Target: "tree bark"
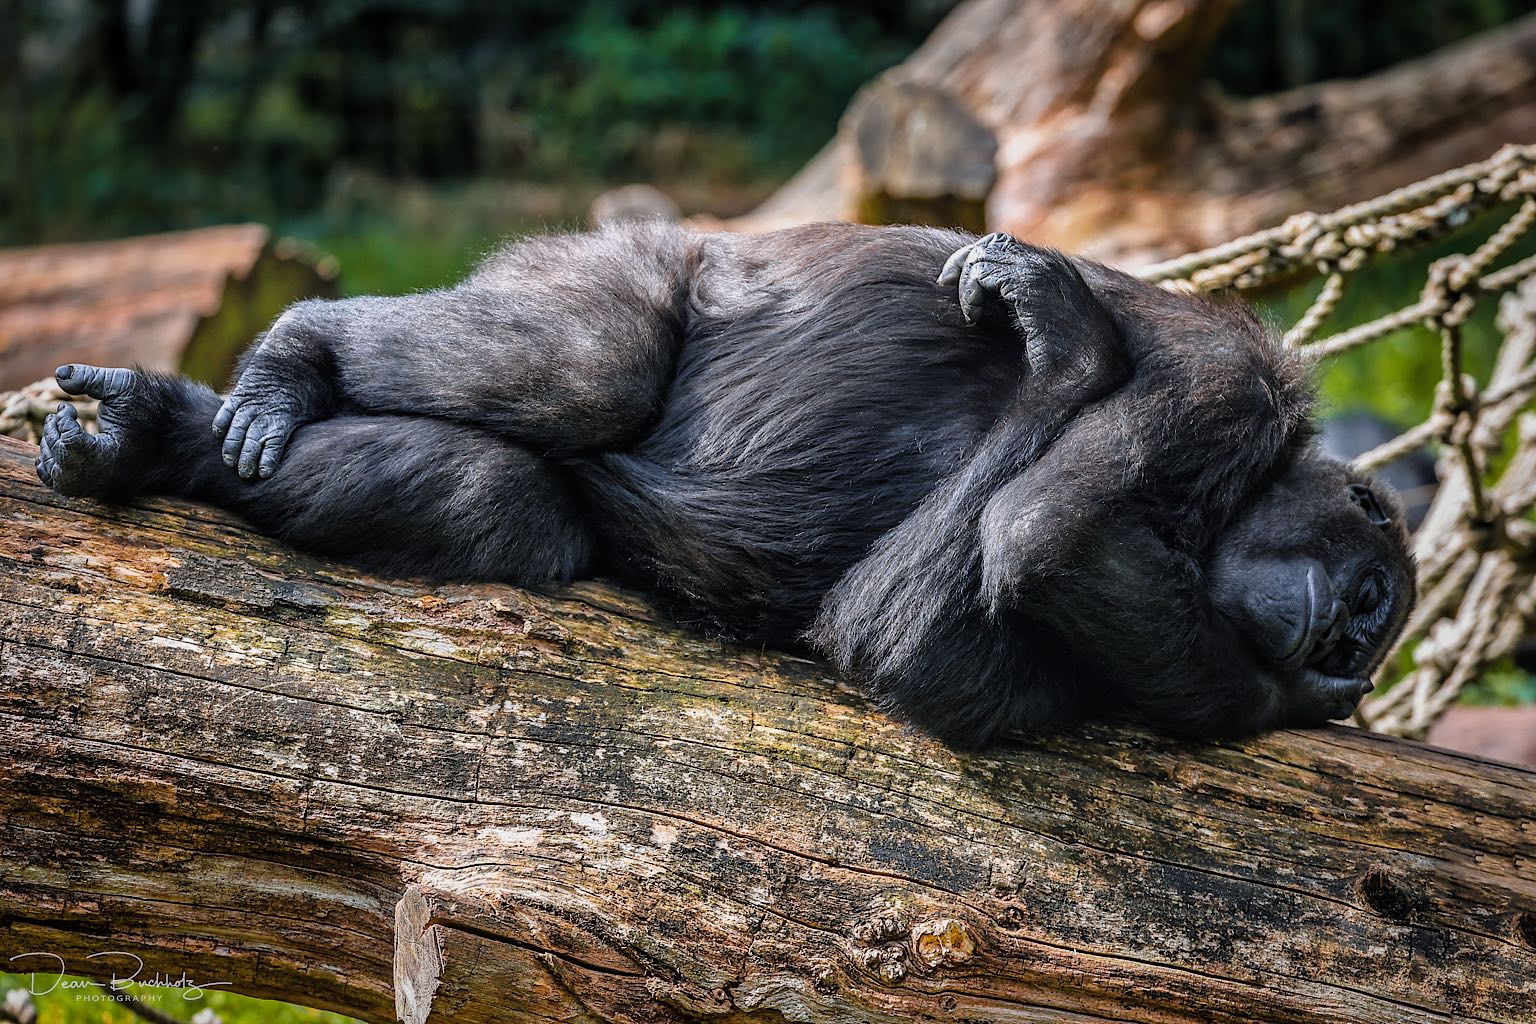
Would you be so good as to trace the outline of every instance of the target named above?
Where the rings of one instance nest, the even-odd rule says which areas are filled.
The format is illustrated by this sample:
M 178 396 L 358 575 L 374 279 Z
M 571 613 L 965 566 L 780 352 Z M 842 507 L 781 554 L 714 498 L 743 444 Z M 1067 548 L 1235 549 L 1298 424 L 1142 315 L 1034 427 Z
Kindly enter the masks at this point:
M 957 7 L 920 49 L 885 78 L 949 95 L 997 139 L 997 181 L 986 203 L 987 227 L 1134 266 L 1223 242 L 1307 209 L 1334 209 L 1490 154 L 1504 143 L 1536 139 L 1536 15 L 1360 80 L 1326 82 L 1267 97 L 1234 101 L 1213 95 L 1200 81 L 1206 55 L 1235 4 L 1230 0 L 969 0 Z M 857 118 L 846 118 L 838 134 L 807 167 L 753 212 L 727 225 L 742 230 L 763 230 L 819 220 L 862 218 L 864 184 L 856 147 Z
M 308 297 L 333 297 L 337 292 L 335 262 L 289 240 L 275 239 L 260 225 L 234 225 L 100 242 L 0 249 L 0 390 L 19 388 L 50 375 L 60 360 L 73 359 L 107 365 L 137 364 L 153 370 L 182 373 L 218 386 L 226 382 L 240 352 L 291 302 Z
M 1107 725 L 961 756 L 888 720 L 812 659 L 721 644 L 672 628 L 630 595 L 590 582 L 537 594 L 494 585 L 435 587 L 378 579 L 291 552 L 210 509 L 159 499 L 123 509 L 57 497 L 32 480 L 29 447 L 0 438 L 0 958 L 51 952 L 76 974 L 128 973 L 124 959 L 85 960 L 103 949 L 142 956 L 144 971 L 389 1021 L 792 1021 L 1304 1022 L 1530 1021 L 1536 1013 L 1536 773 L 1343 728 L 1283 733 L 1242 743 L 1192 744 Z M 8 969 L 49 969 L 35 957 Z

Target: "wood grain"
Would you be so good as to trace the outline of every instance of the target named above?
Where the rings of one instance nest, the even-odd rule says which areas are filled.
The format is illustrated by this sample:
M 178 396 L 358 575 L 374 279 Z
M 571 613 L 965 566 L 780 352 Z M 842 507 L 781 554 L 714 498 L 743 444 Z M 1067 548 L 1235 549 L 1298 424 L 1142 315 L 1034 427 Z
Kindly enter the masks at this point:
M 123 509 L 56 497 L 33 480 L 27 446 L 0 438 L 0 960 L 41 949 L 90 974 L 92 951 L 130 950 L 152 970 L 347 1012 L 374 1021 L 596 1021 L 1529 1021 L 1536 1018 L 1536 773 L 1342 728 L 1280 733 L 1246 743 L 1195 745 L 1108 725 L 962 757 L 891 722 L 813 660 L 719 644 L 672 628 L 635 597 L 592 583 L 537 594 L 500 586 L 429 587 L 375 578 L 294 553 L 203 507 L 163 500 Z

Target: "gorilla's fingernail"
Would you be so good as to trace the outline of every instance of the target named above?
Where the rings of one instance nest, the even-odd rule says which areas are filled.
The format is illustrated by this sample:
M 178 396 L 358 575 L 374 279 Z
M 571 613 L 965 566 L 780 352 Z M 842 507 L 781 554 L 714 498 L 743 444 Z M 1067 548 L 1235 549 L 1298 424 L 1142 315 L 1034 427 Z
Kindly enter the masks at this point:
M 73 374 L 74 368 L 72 364 L 65 364 L 56 368 L 55 373 L 56 378 L 62 380 L 67 379 Z

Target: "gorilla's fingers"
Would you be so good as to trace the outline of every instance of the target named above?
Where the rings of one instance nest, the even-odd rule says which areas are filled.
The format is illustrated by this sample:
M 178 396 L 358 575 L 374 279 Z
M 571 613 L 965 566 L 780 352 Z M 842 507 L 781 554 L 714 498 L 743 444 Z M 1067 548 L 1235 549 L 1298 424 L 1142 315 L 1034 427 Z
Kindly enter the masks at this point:
M 1296 689 L 1291 696 L 1298 724 L 1316 724 L 1344 719 L 1351 715 L 1362 698 L 1375 688 L 1369 679 L 1327 676 L 1315 671 L 1307 671 L 1295 685 Z
M 968 255 L 972 251 L 974 246 L 967 246 L 956 251 L 948 258 L 936 281 L 939 286 L 949 287 L 958 284 L 962 268 Z
M 238 475 L 243 479 L 250 480 L 255 476 L 262 448 L 263 439 L 248 433 L 242 447 L 235 467 Z
M 256 417 L 258 412 L 254 404 L 246 403 L 237 408 L 228 426 L 221 451 L 224 463 L 228 466 L 235 467 L 241 453 L 247 433 L 247 428 Z
M 982 274 L 977 272 L 978 257 L 981 252 L 978 246 L 967 257 L 960 281 L 960 301 L 963 315 L 968 323 L 976 323 L 981 317 L 986 299 L 985 280 Z
M 1018 242 L 1007 234 L 995 232 L 987 235 L 950 256 L 939 276 L 938 285 L 951 286 L 958 284 L 961 310 L 968 323 L 976 323 L 982 316 L 989 294 L 1011 299 L 1006 292 L 1008 282 L 1006 254 L 1010 248 L 1019 246 Z
M 269 413 L 258 416 L 247 428 L 237 463 L 237 472 L 243 479 L 252 480 L 259 475 L 263 478 L 269 478 L 275 471 L 294 428 L 286 417 Z
M 212 425 L 212 431 L 216 437 L 224 437 L 231 423 L 233 416 L 242 403 L 242 399 L 234 394 L 224 400 L 214 418 Z
M 270 435 L 264 439 L 257 470 L 258 476 L 262 479 L 269 479 L 274 474 L 283 455 L 291 432 L 283 432 L 282 434 Z
M 131 388 L 136 376 L 135 371 L 125 368 L 103 368 L 85 364 L 66 364 L 56 368 L 55 377 L 60 386 L 69 395 L 83 395 L 103 401 L 110 401 L 128 392 Z

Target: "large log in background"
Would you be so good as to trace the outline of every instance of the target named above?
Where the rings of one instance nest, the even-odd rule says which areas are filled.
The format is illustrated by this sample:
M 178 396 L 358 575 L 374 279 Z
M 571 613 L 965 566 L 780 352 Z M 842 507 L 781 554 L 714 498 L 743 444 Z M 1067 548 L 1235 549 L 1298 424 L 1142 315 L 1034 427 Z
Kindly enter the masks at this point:
M 811 659 L 722 645 L 672 628 L 640 601 L 595 583 L 536 594 L 501 586 L 428 587 L 378 579 L 296 554 L 201 506 L 158 500 L 123 509 L 56 497 L 33 480 L 29 446 L 0 437 L 0 958 L 49 950 L 86 975 L 124 963 L 84 959 L 97 950 L 133 951 L 153 971 L 351 1013 L 369 1021 L 611 1021 L 1530 1021 L 1536 1018 L 1536 773 L 1347 729 L 1279 733 L 1250 742 L 1199 746 L 1106 725 L 963 757 L 892 723 Z
M 183 373 L 217 386 L 226 382 L 240 353 L 289 303 L 308 297 L 336 297 L 338 272 L 334 260 L 299 242 L 275 237 L 261 224 L 241 224 L 96 242 L 0 249 L 0 390 L 19 388 L 49 376 L 56 364 L 69 359 L 106 365 L 137 364 L 153 370 Z
M 1122 264 L 1137 265 L 1205 248 L 1274 224 L 1299 211 L 1336 209 L 1481 158 L 1505 143 L 1536 139 L 1536 13 L 1360 79 L 1327 81 L 1254 98 L 1225 98 L 1203 79 L 1206 59 L 1236 0 L 963 0 L 909 58 L 874 84 L 880 122 L 901 125 L 902 146 L 936 169 L 953 160 L 961 172 L 980 147 L 956 145 L 947 137 L 954 125 L 922 113 L 944 95 L 996 140 L 996 182 L 986 199 L 985 226 Z M 943 200 L 924 215 L 920 203 L 931 200 L 933 172 L 908 185 L 888 175 L 883 146 L 872 159 L 864 143 L 869 93 L 851 106 L 835 139 L 756 210 L 728 223 L 737 230 L 760 230 L 830 219 L 920 219 L 940 224 L 968 221 Z M 904 120 L 891 87 L 899 84 L 915 97 Z

